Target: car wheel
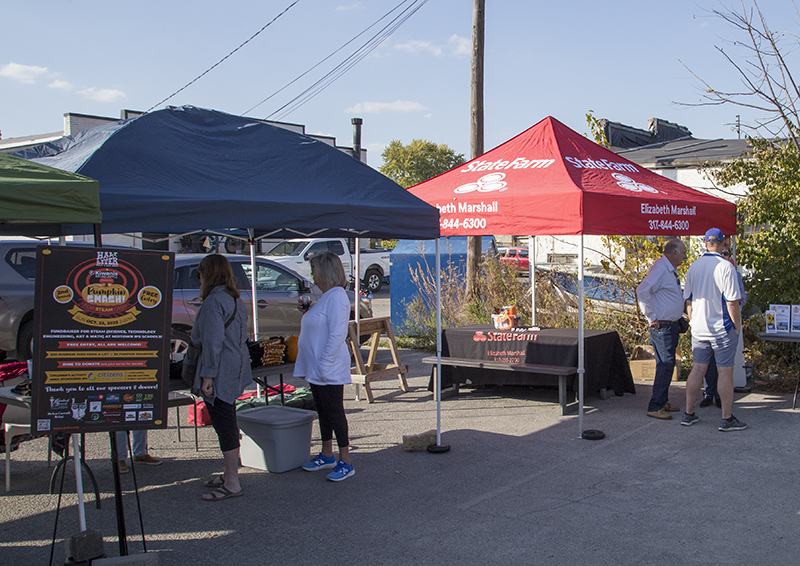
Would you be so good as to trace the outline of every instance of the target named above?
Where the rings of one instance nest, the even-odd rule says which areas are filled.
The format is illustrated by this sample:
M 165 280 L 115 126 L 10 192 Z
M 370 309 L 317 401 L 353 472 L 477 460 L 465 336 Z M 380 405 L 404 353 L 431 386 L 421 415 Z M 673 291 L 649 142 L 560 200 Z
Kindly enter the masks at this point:
M 172 363 L 182 362 L 191 340 L 189 334 L 181 330 L 173 328 L 171 332 L 171 348 L 170 357 Z
M 372 293 L 376 293 L 381 289 L 382 285 L 382 275 L 379 270 L 374 269 L 370 269 L 365 273 L 364 283 L 365 287 L 369 289 Z
M 32 320 L 27 322 L 23 323 L 19 330 L 16 354 L 18 361 L 25 361 L 33 358 L 33 345 L 34 325 Z

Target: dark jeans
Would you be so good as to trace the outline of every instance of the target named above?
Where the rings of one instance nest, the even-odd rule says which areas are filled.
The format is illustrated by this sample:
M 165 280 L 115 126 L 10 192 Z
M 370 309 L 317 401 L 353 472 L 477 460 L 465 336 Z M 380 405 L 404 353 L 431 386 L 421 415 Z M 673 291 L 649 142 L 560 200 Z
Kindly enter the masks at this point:
M 323 386 L 310 384 L 311 389 L 318 414 L 320 431 L 322 441 L 332 440 L 335 432 L 338 448 L 349 447 L 348 425 L 343 404 L 343 385 L 329 385 Z
M 704 396 L 713 398 L 720 399 L 717 390 L 718 370 L 716 365 L 714 356 L 712 351 L 712 358 L 707 369 L 705 376 L 706 387 L 705 389 Z
M 654 350 L 656 361 L 656 369 L 651 398 L 648 407 L 648 412 L 657 411 L 667 404 L 669 389 L 676 361 L 675 355 L 679 337 L 679 327 L 675 324 L 665 326 L 661 326 L 657 329 L 650 328 L 651 344 Z

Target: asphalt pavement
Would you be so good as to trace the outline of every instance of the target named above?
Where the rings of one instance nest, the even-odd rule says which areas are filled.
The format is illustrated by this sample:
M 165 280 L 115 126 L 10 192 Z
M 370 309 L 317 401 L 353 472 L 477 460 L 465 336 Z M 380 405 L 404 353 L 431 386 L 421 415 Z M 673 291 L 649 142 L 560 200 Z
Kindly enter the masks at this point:
M 375 403 L 354 400 L 354 385 L 345 388 L 355 476 L 339 483 L 327 482 L 323 472 L 309 473 L 299 469 L 278 474 L 242 467 L 243 497 L 219 502 L 202 502 L 203 481 L 221 470 L 221 458 L 211 426 L 200 428 L 200 450 L 196 452 L 185 406 L 181 409 L 182 439 L 179 443 L 171 409 L 169 428 L 150 431 L 150 452 L 164 460 L 163 466 L 135 468 L 146 546 L 162 565 L 207 564 L 263 565 L 324 563 L 332 565 L 483 564 L 612 565 L 795 564 L 800 511 L 796 446 L 799 410 L 792 410 L 790 396 L 737 392 L 734 413 L 750 427 L 740 432 L 719 433 L 720 410 L 715 407 L 696 409 L 701 421 L 690 427 L 645 416 L 651 385 L 637 381 L 637 394 L 603 400 L 588 395 L 584 428 L 604 430 L 605 440 L 580 440 L 577 415 L 560 416 L 556 388 L 503 387 L 465 390 L 441 403 L 442 443 L 451 446 L 449 453 L 405 452 L 401 437 L 436 429 L 436 405 L 427 389 L 430 367 L 419 362 L 425 353 L 402 349 L 401 361 L 409 366 L 409 392 L 401 392 L 395 378 L 375 383 Z M 0 564 L 47 564 L 56 521 L 57 495 L 48 495 L 47 441 L 42 438 L 23 443 L 11 456 L 12 492 L 0 494 Z M 108 556 L 119 555 L 108 434 L 89 434 L 86 458 L 98 481 L 102 508 L 96 509 L 93 495 L 86 493 L 86 526 L 101 531 Z M 74 475 L 69 467 L 58 521 L 54 564 L 65 564 L 64 539 L 79 532 Z M 129 553 L 144 551 L 132 474 L 122 476 Z M 670 401 L 683 409 L 684 383 L 672 385 Z M 320 442 L 315 421 L 311 449 L 315 455 Z

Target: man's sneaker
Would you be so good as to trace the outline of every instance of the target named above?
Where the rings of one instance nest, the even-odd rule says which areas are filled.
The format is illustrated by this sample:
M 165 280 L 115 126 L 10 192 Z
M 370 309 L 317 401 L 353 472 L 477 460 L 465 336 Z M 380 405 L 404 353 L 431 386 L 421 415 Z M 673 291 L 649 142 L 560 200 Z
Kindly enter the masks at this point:
M 665 420 L 669 420 L 672 419 L 672 415 L 669 414 L 665 409 L 666 408 L 662 408 L 656 411 L 649 411 L 645 414 L 649 417 Z
M 153 466 L 162 465 L 162 460 L 145 453 L 144 455 L 138 456 L 133 456 L 133 462 L 140 464 L 148 465 Z
M 315 471 L 325 469 L 334 468 L 336 465 L 336 460 L 333 456 L 331 457 L 326 457 L 321 453 L 310 461 L 304 464 L 303 464 L 302 468 L 307 471 Z
M 337 482 L 344 480 L 354 475 L 355 473 L 354 467 L 340 460 L 337 464 L 333 472 L 330 473 L 326 476 L 328 480 Z
M 699 405 L 702 409 L 703 408 L 710 406 L 713 402 L 713 398 L 709 396 L 705 396 L 700 402 Z
M 734 416 L 732 415 L 730 419 L 722 419 L 721 424 L 718 430 L 726 432 L 729 431 L 736 431 L 743 430 L 747 428 L 746 424 L 740 421 Z
M 676 412 L 680 411 L 680 408 L 668 402 L 666 402 L 662 409 L 668 412 Z
M 692 414 L 684 413 L 681 421 L 681 425 L 690 426 L 699 421 L 700 419 L 693 412 Z
M 719 397 L 715 397 L 714 402 L 716 406 L 716 407 L 721 408 L 721 398 Z
M 121 460 L 119 461 L 118 462 L 118 469 L 120 474 L 129 473 L 129 469 L 125 460 Z

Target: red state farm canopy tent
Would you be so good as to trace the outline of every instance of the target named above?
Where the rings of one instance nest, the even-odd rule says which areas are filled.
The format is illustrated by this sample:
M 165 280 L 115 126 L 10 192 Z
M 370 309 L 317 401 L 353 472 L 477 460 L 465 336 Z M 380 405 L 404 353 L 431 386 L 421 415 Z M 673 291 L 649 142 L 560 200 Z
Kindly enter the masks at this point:
M 411 193 L 439 209 L 441 236 L 476 236 L 500 234 L 523 235 L 654 235 L 677 236 L 700 235 L 713 226 L 719 228 L 726 234 L 736 234 L 736 205 L 685 186 L 641 167 L 600 146 L 570 129 L 552 117 L 548 117 L 516 137 L 463 165 L 410 188 Z M 583 436 L 584 366 L 583 241 L 581 237 L 578 274 L 579 308 L 579 428 Z M 441 357 L 441 322 L 437 312 L 437 356 Z M 437 445 L 440 444 L 440 408 L 437 402 Z M 437 239 L 437 300 L 439 304 L 439 264 Z M 442 375 L 440 364 L 436 375 Z
M 711 227 L 718 227 L 726 234 L 734 234 L 736 229 L 736 208 L 734 204 L 687 187 L 648 170 L 598 145 L 570 129 L 552 117 L 548 117 L 516 137 L 463 165 L 409 189 L 412 194 L 440 209 L 441 236 L 506 234 L 521 235 L 658 235 L 681 236 L 702 234 Z

